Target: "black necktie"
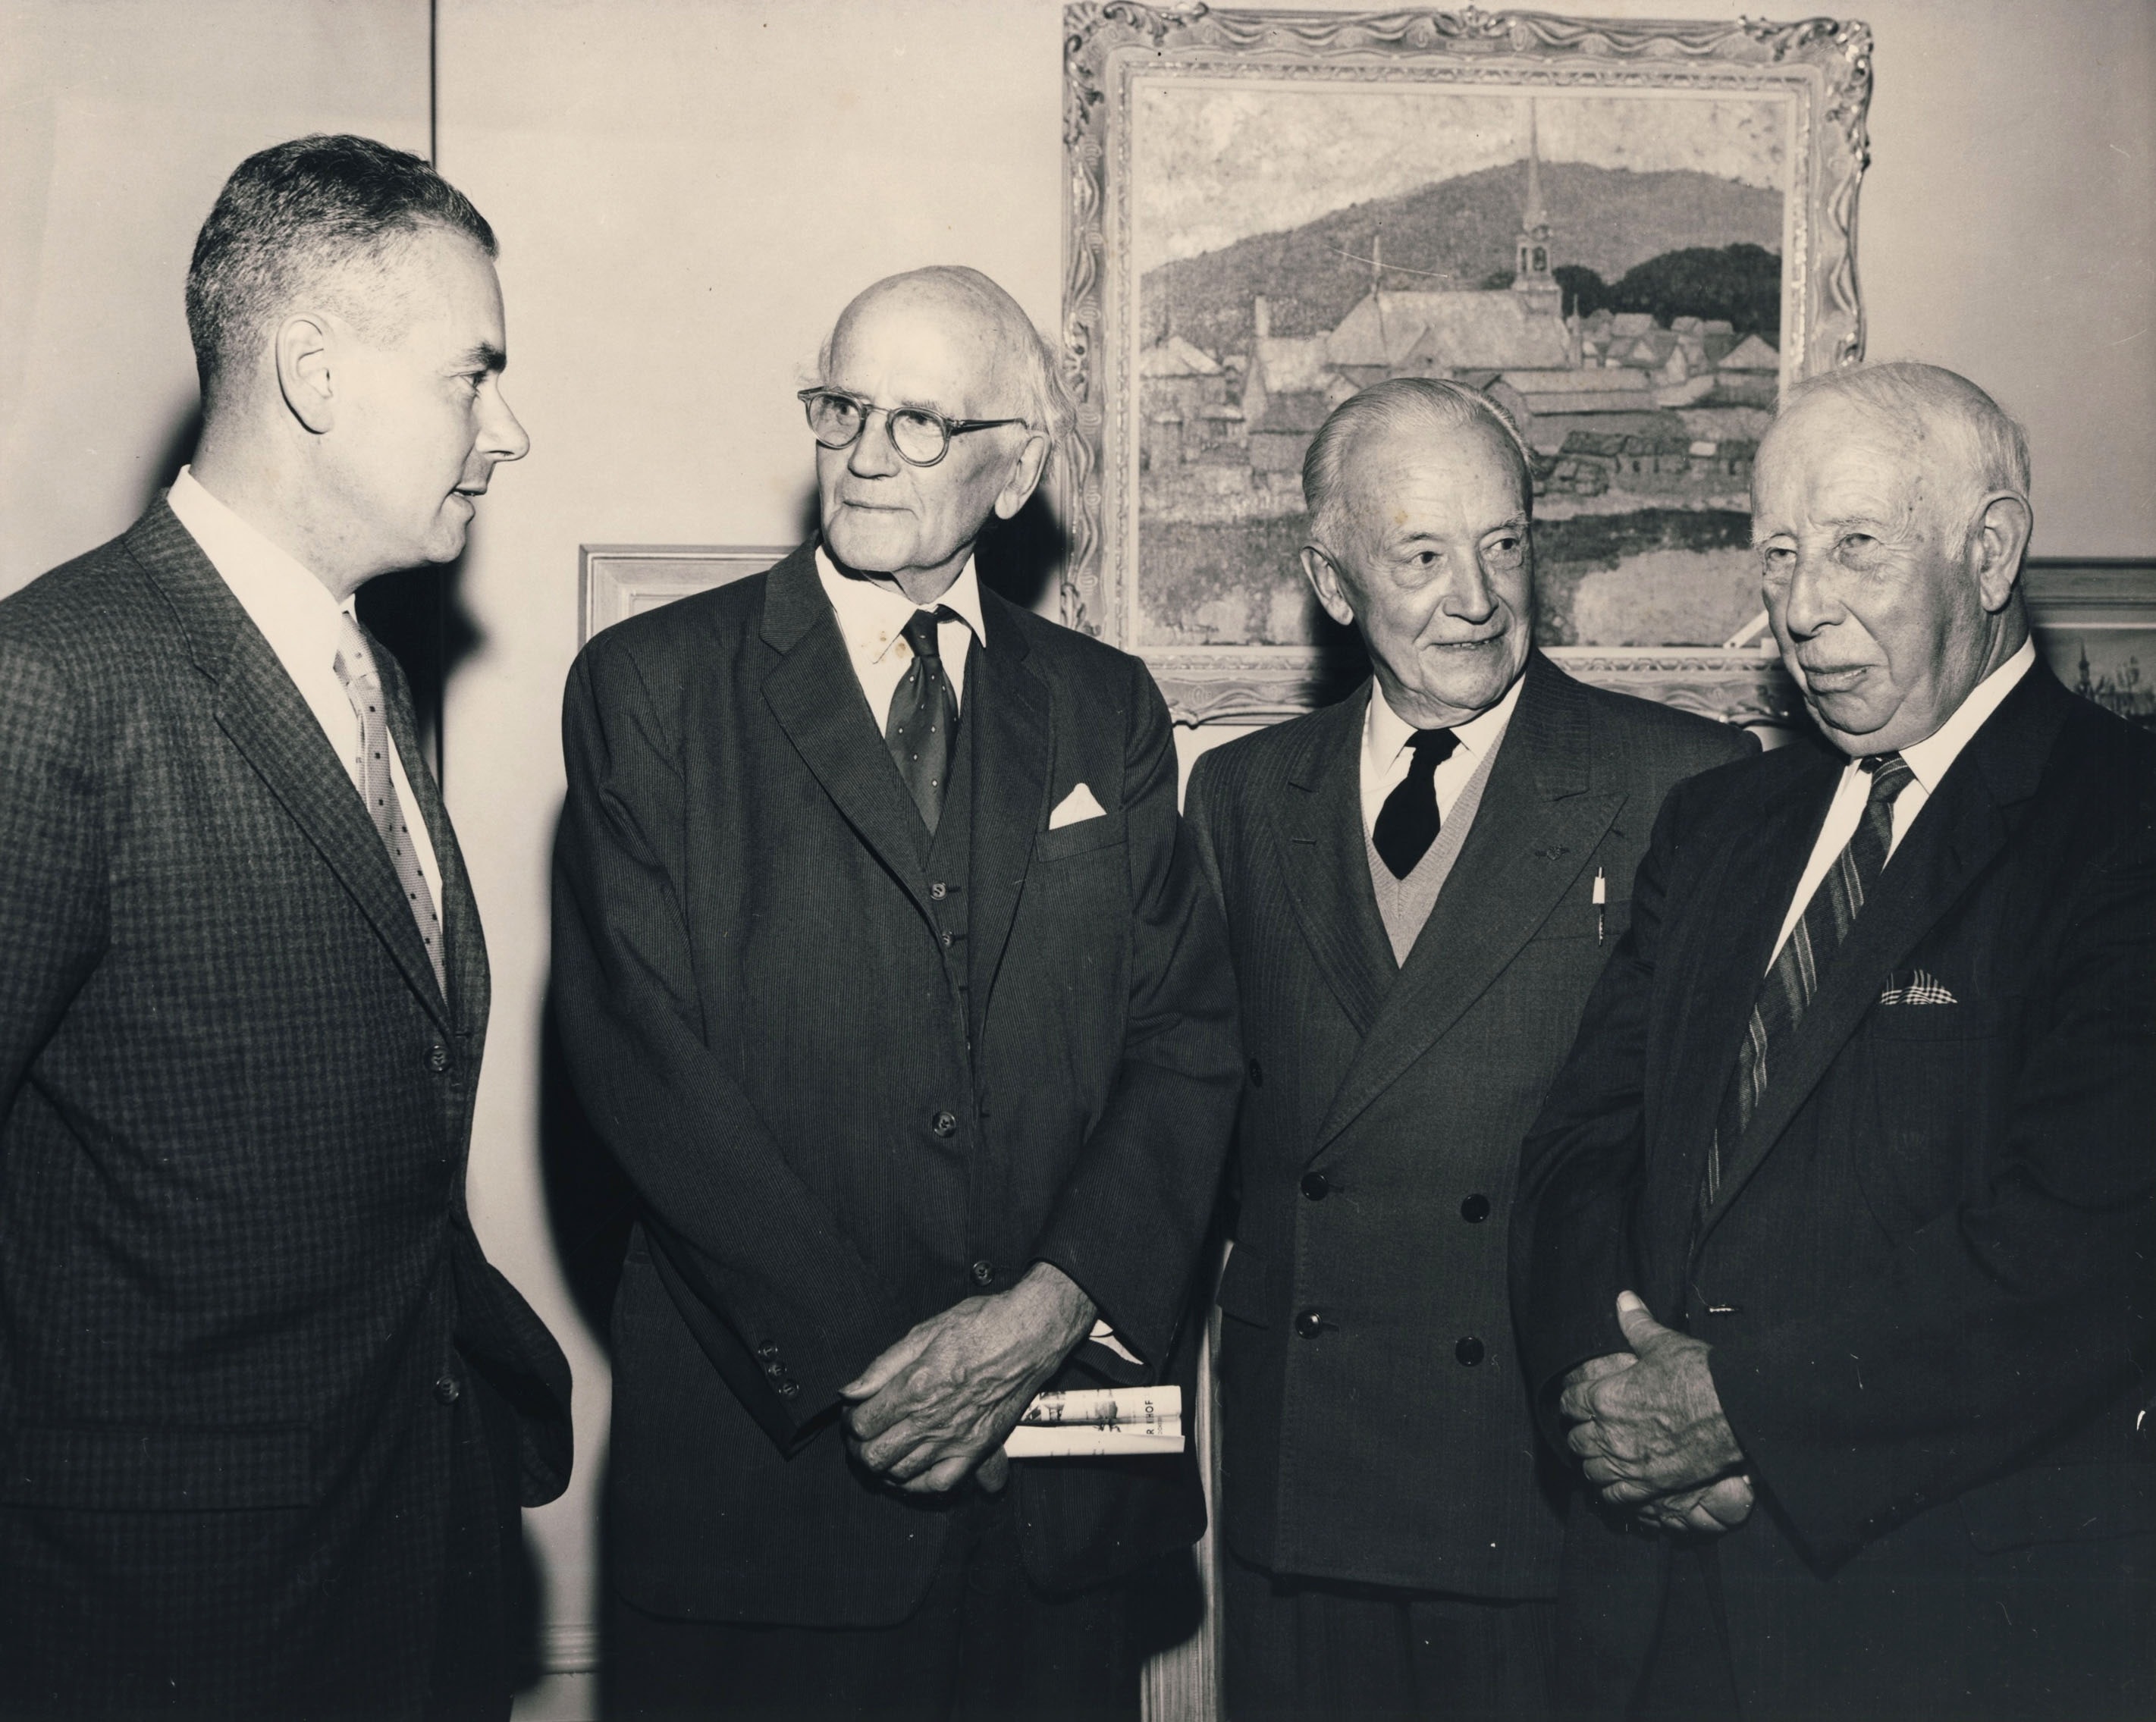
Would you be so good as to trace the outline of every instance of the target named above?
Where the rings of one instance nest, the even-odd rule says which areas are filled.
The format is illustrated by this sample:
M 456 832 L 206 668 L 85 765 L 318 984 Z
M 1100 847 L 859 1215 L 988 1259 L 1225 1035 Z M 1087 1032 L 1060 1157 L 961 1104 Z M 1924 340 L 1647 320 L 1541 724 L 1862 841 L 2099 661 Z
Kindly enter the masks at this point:
M 903 630 L 914 657 L 893 695 L 886 726 L 886 742 L 932 835 L 937 827 L 948 781 L 953 739 L 958 715 L 957 700 L 941 660 L 937 630 L 940 621 L 962 619 L 946 607 L 932 611 L 917 610 Z
M 1440 818 L 1435 792 L 1435 771 L 1457 746 L 1457 736 L 1452 730 L 1430 730 L 1415 731 L 1409 742 L 1415 754 L 1404 778 L 1389 793 L 1375 823 L 1373 833 L 1373 847 L 1395 878 L 1404 879 L 1420 862 L 1440 833 Z
M 1891 847 L 1894 802 L 1914 775 L 1897 751 L 1860 761 L 1860 768 L 1872 779 L 1857 829 L 1823 879 L 1759 986 L 1747 1033 L 1723 1098 L 1698 1197 L 1702 1214 L 1718 1197 L 1724 1151 L 1734 1148 L 1767 1089 L 1772 1069 L 1770 1053 L 1800 1022 L 1828 968 L 1883 872 Z

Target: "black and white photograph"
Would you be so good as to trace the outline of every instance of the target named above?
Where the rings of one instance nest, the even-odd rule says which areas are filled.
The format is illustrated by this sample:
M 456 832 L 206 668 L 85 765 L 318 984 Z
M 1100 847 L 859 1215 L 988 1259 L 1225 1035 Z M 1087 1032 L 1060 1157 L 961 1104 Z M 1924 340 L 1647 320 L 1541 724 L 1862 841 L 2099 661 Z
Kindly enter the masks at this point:
M 2143 1722 L 2156 1701 L 2156 9 L 2148 0 L 1866 0 L 1830 15 L 1706 0 L 1584 0 L 1576 11 L 1209 0 L 0 0 L 0 1722 Z

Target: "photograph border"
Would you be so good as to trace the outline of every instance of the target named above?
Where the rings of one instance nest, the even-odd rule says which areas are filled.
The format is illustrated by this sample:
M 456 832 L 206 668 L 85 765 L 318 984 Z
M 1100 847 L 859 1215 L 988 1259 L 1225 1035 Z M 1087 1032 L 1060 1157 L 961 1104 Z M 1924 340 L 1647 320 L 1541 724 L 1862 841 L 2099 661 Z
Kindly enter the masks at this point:
M 1331 687 L 1321 647 L 1148 646 L 1137 643 L 1132 544 L 1137 391 L 1122 351 L 1137 303 L 1130 216 L 1132 85 L 1137 75 L 1542 87 L 1554 91 L 1653 90 L 1789 93 L 1799 105 L 1784 273 L 1787 296 L 1782 383 L 1861 360 L 1865 331 L 1854 258 L 1857 194 L 1868 156 L 1866 117 L 1871 84 L 1870 28 L 1854 20 L 1625 21 L 1466 9 L 1362 13 L 1159 7 L 1128 0 L 1086 0 L 1065 8 L 1065 369 L 1077 403 L 1077 431 L 1057 489 L 1070 544 L 1061 590 L 1064 622 L 1144 657 L 1180 723 L 1269 722 L 1313 709 Z M 1745 647 L 1554 648 L 1550 655 L 1586 679 L 1733 721 L 1786 721 L 1792 696 L 1771 652 Z

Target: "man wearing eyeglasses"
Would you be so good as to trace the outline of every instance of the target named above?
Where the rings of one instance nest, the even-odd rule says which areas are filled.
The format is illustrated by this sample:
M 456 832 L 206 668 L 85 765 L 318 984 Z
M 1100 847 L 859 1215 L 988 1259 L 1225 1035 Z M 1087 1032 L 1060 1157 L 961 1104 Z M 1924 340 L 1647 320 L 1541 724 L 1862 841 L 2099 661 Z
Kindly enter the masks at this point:
M 1176 761 L 1167 710 L 1140 663 L 986 592 L 973 563 L 978 538 L 1033 495 L 1065 414 L 1046 346 L 1009 295 L 974 270 L 936 268 L 877 283 L 842 314 L 803 402 L 816 451 L 821 531 L 771 571 L 609 629 L 572 670 L 564 716 L 569 787 L 557 856 L 557 1002 L 579 1096 L 640 1197 L 614 1318 L 615 1397 L 608 1489 L 610 1711 L 619 1715 L 951 1714 L 1136 1715 L 1143 1627 L 1188 1628 L 1161 1599 L 1164 1557 L 1195 1540 L 1204 1519 L 1192 1457 L 1009 1465 L 1000 1447 L 1041 1390 L 1191 1379 L 1195 1335 L 1184 1319 L 1240 1073 L 1224 934 L 1176 813 Z

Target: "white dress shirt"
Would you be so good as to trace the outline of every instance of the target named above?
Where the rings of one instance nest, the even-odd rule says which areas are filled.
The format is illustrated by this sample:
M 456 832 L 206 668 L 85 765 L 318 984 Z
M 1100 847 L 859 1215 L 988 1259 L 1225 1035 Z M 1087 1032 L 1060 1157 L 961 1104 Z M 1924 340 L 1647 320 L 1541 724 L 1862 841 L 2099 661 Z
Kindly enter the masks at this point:
M 1414 756 L 1411 743 L 1417 728 L 1392 710 L 1380 685 L 1373 681 L 1366 720 L 1360 772 L 1362 811 L 1366 833 L 1372 833 L 1386 798 L 1407 775 Z M 1453 729 L 1457 745 L 1450 755 L 1435 769 L 1435 792 L 1441 822 L 1449 816 L 1461 792 L 1486 756 L 1498 748 L 1518 700 L 1524 676 L 1517 679 L 1498 704 Z
M 974 638 L 985 645 L 985 624 L 975 565 L 970 557 L 953 585 L 933 604 L 919 607 L 895 587 L 842 574 L 819 545 L 814 553 L 819 580 L 834 609 L 850 658 L 880 733 L 887 730 L 890 708 L 897 689 L 911 666 L 914 654 L 902 632 L 917 612 L 947 607 L 958 619 L 946 619 L 937 625 L 937 642 L 946 675 L 961 710 L 968 647 Z
M 2025 639 L 2019 649 L 1976 686 L 1953 714 L 1931 735 L 1899 751 L 1912 774 L 1893 802 L 1888 860 L 1962 750 L 2035 663 L 2034 642 Z M 1827 873 L 1857 831 L 1869 797 L 1871 779 L 1854 757 L 1843 768 L 1825 818 L 1768 961 L 1768 971 Z
M 355 792 L 364 796 L 360 721 L 335 670 L 343 614 L 352 612 L 350 599 L 341 605 L 315 575 L 213 495 L 183 466 L 166 498 L 169 506 L 203 551 L 267 643 L 296 687 L 353 782 Z M 439 863 L 393 737 L 390 761 L 393 784 L 438 915 L 443 913 Z

